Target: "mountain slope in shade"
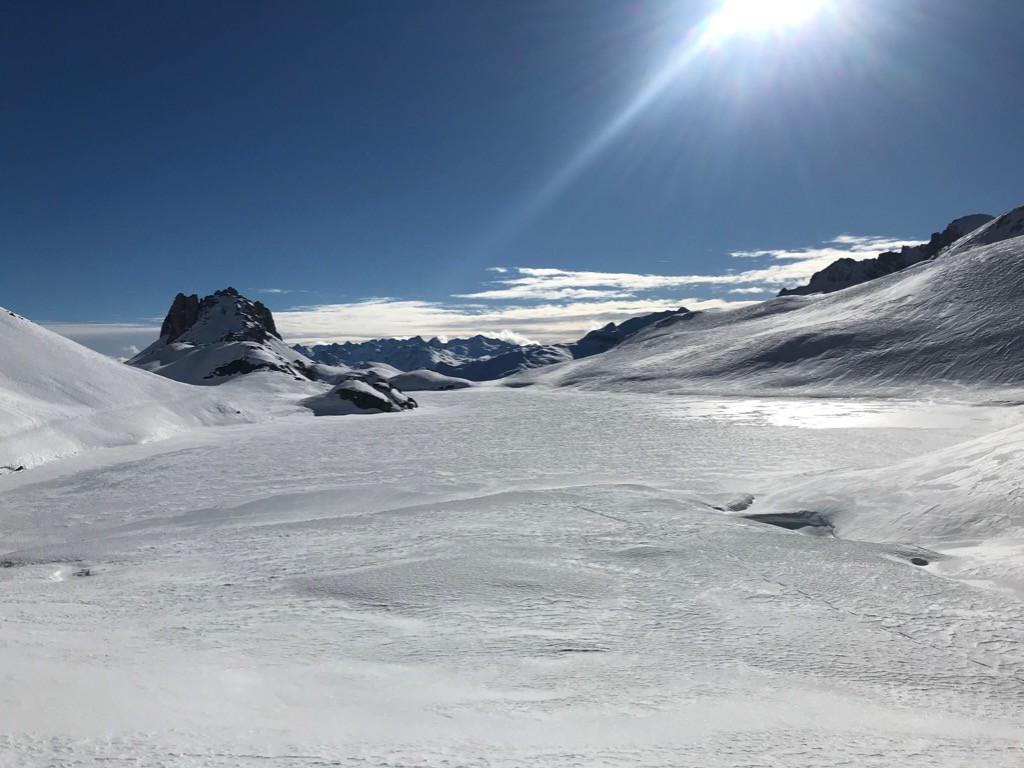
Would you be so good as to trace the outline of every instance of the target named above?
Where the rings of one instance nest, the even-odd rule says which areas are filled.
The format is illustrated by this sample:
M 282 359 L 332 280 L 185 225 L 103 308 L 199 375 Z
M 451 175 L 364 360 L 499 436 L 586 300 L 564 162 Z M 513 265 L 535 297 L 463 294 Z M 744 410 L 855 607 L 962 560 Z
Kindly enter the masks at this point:
M 14 471 L 86 449 L 152 441 L 192 427 L 238 421 L 245 418 L 236 408 L 209 393 L 131 368 L 43 328 L 6 310 L 0 310 L 0 473 Z
M 299 380 L 317 380 L 319 376 L 310 360 L 282 341 L 270 312 L 262 303 L 251 301 L 230 287 L 199 300 L 197 296 L 177 295 L 162 326 L 160 339 L 126 362 L 130 365 L 182 382 L 204 385 L 218 384 L 240 375 L 260 371 L 278 372 Z
M 987 214 L 973 214 L 953 220 L 941 233 L 933 233 L 929 241 L 916 246 L 905 246 L 898 252 L 885 252 L 875 258 L 860 260 L 841 258 L 813 275 L 807 285 L 781 290 L 779 296 L 829 293 L 857 285 L 907 268 L 913 265 L 936 257 L 943 249 L 995 218 Z
M 1024 299 L 1024 207 L 993 220 L 948 248 L 935 259 L 845 290 L 821 296 L 789 296 L 735 310 L 684 314 L 647 328 L 605 354 L 515 378 L 517 386 L 537 382 L 561 386 L 648 392 L 752 392 L 811 391 L 839 395 L 912 392 L 918 395 L 935 386 L 1024 386 L 1024 344 L 1020 344 L 1020 318 Z

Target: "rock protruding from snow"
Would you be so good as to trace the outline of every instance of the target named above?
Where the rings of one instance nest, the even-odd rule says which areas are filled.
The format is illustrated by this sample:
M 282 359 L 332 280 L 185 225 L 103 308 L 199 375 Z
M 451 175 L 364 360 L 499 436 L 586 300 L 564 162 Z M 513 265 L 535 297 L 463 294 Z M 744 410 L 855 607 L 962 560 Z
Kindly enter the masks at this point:
M 297 379 L 317 380 L 318 376 L 312 361 L 282 342 L 270 310 L 260 302 L 249 300 L 230 287 L 200 299 L 195 295 L 187 296 L 180 293 L 176 296 L 161 328 L 161 336 L 156 342 L 129 360 L 128 364 L 183 382 L 195 384 L 218 384 L 237 376 L 258 371 L 269 371 L 283 373 Z
M 168 313 L 161 326 L 160 337 L 173 341 L 178 338 L 194 325 L 199 315 L 200 302 L 198 296 L 194 294 L 187 296 L 180 292 L 175 298 Z
M 915 264 L 935 258 L 940 252 L 960 239 L 993 221 L 994 217 L 987 214 L 973 214 L 953 220 L 942 232 L 933 233 L 929 241 L 915 246 L 903 246 L 899 252 L 890 251 L 879 254 L 876 258 L 860 260 L 841 258 L 822 270 L 813 274 L 807 285 L 781 290 L 778 296 L 830 293 L 860 284 L 907 268 Z
M 343 377 L 330 391 L 306 399 L 302 403 L 318 416 L 400 412 L 418 407 L 416 401 L 399 390 L 372 371 L 353 371 Z

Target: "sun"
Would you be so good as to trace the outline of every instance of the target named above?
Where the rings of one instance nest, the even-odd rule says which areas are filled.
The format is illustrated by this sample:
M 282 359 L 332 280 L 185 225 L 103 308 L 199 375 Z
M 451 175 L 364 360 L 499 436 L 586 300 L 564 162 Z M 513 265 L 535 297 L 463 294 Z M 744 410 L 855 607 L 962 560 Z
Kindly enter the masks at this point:
M 739 34 L 784 31 L 794 27 L 808 20 L 822 9 L 826 0 L 725 0 L 719 10 L 707 20 L 707 36 L 720 39 Z

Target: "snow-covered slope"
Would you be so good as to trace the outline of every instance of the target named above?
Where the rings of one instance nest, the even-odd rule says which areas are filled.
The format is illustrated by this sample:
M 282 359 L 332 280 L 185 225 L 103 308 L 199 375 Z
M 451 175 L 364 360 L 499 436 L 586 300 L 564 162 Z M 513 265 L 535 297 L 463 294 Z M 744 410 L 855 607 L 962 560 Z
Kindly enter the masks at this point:
M 417 408 L 417 402 L 393 386 L 385 379 L 370 371 L 354 371 L 340 379 L 328 392 L 307 398 L 302 404 L 319 416 L 388 413 Z
M 982 424 L 944 431 L 924 406 L 919 427 L 885 421 L 886 403 L 854 404 L 854 410 L 883 413 L 876 428 L 804 428 L 707 416 L 734 401 L 479 387 L 451 395 L 427 393 L 429 407 L 400 418 L 317 419 L 301 413 L 225 431 L 205 430 L 160 444 L 72 459 L 39 471 L 42 479 L 2 478 L 0 489 L 0 587 L 4 596 L 0 626 L 0 766 L 247 768 L 327 766 L 429 768 L 776 768 L 979 768 L 1017 766 L 1024 735 L 1024 605 L 1018 596 L 944 577 L 934 566 L 915 567 L 899 547 L 799 535 L 713 513 L 701 501 L 731 487 L 760 492 L 790 481 L 791 474 L 894 466 L 929 445 L 944 446 L 981 434 Z M 815 409 L 816 400 L 792 402 L 797 413 Z
M 278 372 L 300 380 L 314 380 L 318 378 L 310 360 L 284 343 L 276 329 L 271 313 L 262 303 L 251 301 L 230 287 L 199 300 L 197 296 L 177 295 L 165 320 L 158 340 L 130 360 L 129 364 L 182 382 L 205 385 L 218 384 L 239 375 L 259 371 Z
M 921 551 L 921 564 L 1024 595 L 1024 493 L 1020 478 L 1024 476 L 1024 427 L 1015 426 L 968 442 L 887 466 L 817 477 L 757 500 L 748 513 L 764 519 L 826 527 L 837 537 L 864 541 L 900 543 L 957 557 L 955 565 Z
M 85 449 L 151 441 L 194 426 L 242 420 L 236 408 L 205 392 L 134 369 L 51 332 L 7 310 L 0 310 L 0 473 L 29 467 Z
M 471 386 L 475 383 L 466 379 L 449 376 L 425 369 L 420 369 L 415 371 L 405 372 L 400 372 L 388 378 L 389 383 L 404 391 L 443 391 L 461 389 Z
M 905 269 L 910 266 L 933 258 L 945 248 L 959 239 L 983 226 L 994 218 L 987 214 L 974 214 L 955 219 L 941 232 L 933 233 L 929 241 L 915 246 L 903 246 L 899 252 L 884 252 L 875 258 L 860 260 L 841 258 L 813 275 L 807 285 L 781 290 L 778 296 L 829 293 L 857 285 Z
M 555 385 L 646 392 L 779 392 L 785 389 L 837 394 L 879 394 L 912 391 L 918 396 L 933 388 L 1024 385 L 1024 344 L 1020 343 L 1020 318 L 1024 300 L 1024 209 L 1016 209 L 959 240 L 935 259 L 887 276 L 825 296 L 789 296 L 732 311 L 690 313 L 656 323 L 603 355 L 516 377 L 514 385 L 542 382 Z

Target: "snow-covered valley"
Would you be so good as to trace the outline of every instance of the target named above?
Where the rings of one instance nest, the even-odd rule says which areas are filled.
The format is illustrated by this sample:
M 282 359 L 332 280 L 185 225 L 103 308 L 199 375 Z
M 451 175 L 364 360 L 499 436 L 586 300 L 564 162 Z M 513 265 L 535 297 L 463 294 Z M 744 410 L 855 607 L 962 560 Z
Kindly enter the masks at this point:
M 1024 738 L 1024 603 L 1013 582 L 979 578 L 976 571 L 1012 570 L 1021 530 L 1011 515 L 980 532 L 962 528 L 921 542 L 876 525 L 882 498 L 898 499 L 910 514 L 917 494 L 942 494 L 944 515 L 973 513 L 970 482 L 929 489 L 924 466 L 941 475 L 963 455 L 993 459 L 1024 419 L 1016 406 L 899 401 L 706 398 L 490 386 L 418 396 L 420 409 L 393 415 L 319 418 L 285 399 L 262 420 L 194 429 L 158 442 L 105 448 L 0 477 L 0 673 L 0 765 L 697 766 L 1017 766 Z M 741 514 L 782 510 L 829 489 L 875 491 L 874 503 L 830 536 L 801 533 L 744 519 Z M 232 383 L 218 389 L 247 413 L 260 408 L 252 391 Z M 1007 475 L 1007 512 L 1021 504 Z

